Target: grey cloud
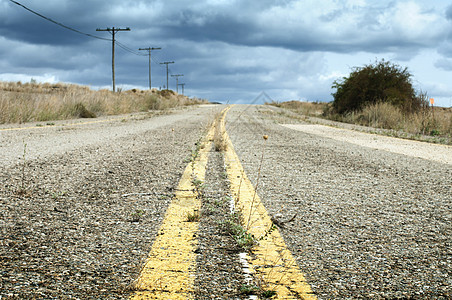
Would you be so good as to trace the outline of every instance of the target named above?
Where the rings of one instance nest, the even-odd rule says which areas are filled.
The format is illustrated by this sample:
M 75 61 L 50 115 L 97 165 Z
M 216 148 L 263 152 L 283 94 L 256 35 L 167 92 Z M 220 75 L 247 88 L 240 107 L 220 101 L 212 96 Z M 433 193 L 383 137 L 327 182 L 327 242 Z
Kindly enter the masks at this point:
M 246 6 L 242 6 L 233 11 L 226 10 L 222 11 L 217 11 L 187 8 L 172 16 L 171 19 L 178 20 L 171 24 L 161 26 L 160 37 L 167 37 L 201 41 L 219 41 L 233 45 L 240 45 L 253 47 L 258 46 L 285 48 L 297 51 L 330 51 L 334 52 L 367 51 L 377 52 L 407 49 L 417 49 L 427 47 L 438 38 L 437 36 L 414 39 L 400 35 L 400 33 L 380 23 L 379 16 L 388 7 L 370 7 L 362 10 L 362 15 L 357 23 L 352 28 L 336 28 L 335 32 L 324 28 L 325 23 L 329 23 L 343 14 L 346 9 L 337 10 L 322 16 L 314 23 L 301 23 L 294 27 L 287 27 L 285 20 L 279 19 L 269 20 L 263 24 L 258 21 L 262 11 Z
M 435 67 L 448 71 L 452 71 L 452 59 L 448 59 L 444 58 L 443 59 L 439 59 L 435 64 Z
M 446 17 L 448 20 L 452 20 L 452 5 L 450 5 L 446 11 Z
M 296 16 L 290 21 L 282 12 L 273 16 L 271 8 L 278 12 L 282 8 L 292 7 L 294 3 L 305 3 L 298 1 L 265 0 L 261 1 L 214 1 L 187 1 L 165 0 L 147 1 L 113 0 L 109 1 L 99 0 L 82 1 L 50 0 L 46 1 L 29 1 L 29 7 L 55 20 L 84 32 L 110 38 L 108 32 L 96 32 L 95 28 L 116 27 L 130 27 L 133 31 L 117 34 L 117 40 L 135 51 L 139 48 L 151 46 L 162 47 L 162 51 L 153 52 L 153 85 L 158 87 L 166 83 L 165 68 L 157 63 L 168 60 L 175 61 L 169 68 L 172 73 L 183 73 L 187 91 L 196 92 L 198 96 L 207 95 L 215 101 L 232 98 L 251 100 L 263 90 L 268 90 L 270 96 L 277 98 L 284 94 L 283 90 L 302 89 L 304 97 L 315 99 L 328 97 L 330 83 L 320 83 L 322 91 L 315 79 L 322 71 L 323 58 L 312 53 L 330 52 L 335 53 L 395 53 L 399 59 L 408 59 L 421 49 L 438 43 L 439 38 L 434 35 L 419 39 L 402 36 L 381 20 L 391 3 L 361 7 L 348 7 L 341 1 L 334 1 L 337 8 L 315 18 L 310 18 L 309 14 L 300 12 L 300 23 Z M 109 85 L 111 80 L 111 43 L 92 39 L 66 30 L 44 20 L 5 0 L 0 0 L 0 7 L 7 7 L 0 14 L 0 37 L 16 48 L 11 51 L 0 45 L 2 72 L 19 72 L 28 73 L 50 72 L 62 80 L 96 86 Z M 133 55 L 118 47 L 116 51 L 117 83 L 147 87 L 147 57 Z M 346 24 L 336 23 L 345 21 L 352 8 L 356 19 Z M 452 19 L 452 5 L 446 12 L 447 19 Z M 37 53 L 28 46 L 46 50 Z M 444 55 L 452 53 L 448 48 L 443 48 Z M 297 77 L 304 77 L 303 81 L 297 81 Z M 313 61 L 320 61 L 317 66 Z
M 385 51 L 396 48 L 426 47 L 431 40 L 412 40 L 399 36 L 394 32 L 382 32 L 383 29 L 378 22 L 377 17 L 384 7 L 371 7 L 362 10 L 363 18 L 352 31 L 339 28 L 334 34 L 323 29 L 324 24 L 332 21 L 343 14 L 346 8 L 339 9 L 321 16 L 317 23 L 303 23 L 297 27 L 287 28 L 286 20 L 276 19 L 263 24 L 258 21 L 263 11 L 273 7 L 283 7 L 293 2 L 272 0 L 237 3 L 233 6 L 217 7 L 205 3 L 187 4 L 175 1 L 159 2 L 162 6 L 162 13 L 154 16 L 150 8 L 146 6 L 151 17 L 138 19 L 128 13 L 127 5 L 121 1 L 106 2 L 98 0 L 90 2 L 89 8 L 81 2 L 66 1 L 59 6 L 43 5 L 34 8 L 58 21 L 85 32 L 109 38 L 108 34 L 94 32 L 97 27 L 128 26 L 137 31 L 152 28 L 157 38 L 164 38 L 201 41 L 219 41 L 234 45 L 288 48 L 297 51 L 331 51 L 335 52 L 364 51 Z M 0 35 L 10 38 L 36 44 L 59 45 L 85 43 L 90 39 L 58 27 L 11 4 L 8 10 L 15 16 L 1 20 Z M 112 15 L 116 5 L 123 5 L 124 11 L 113 21 Z M 130 2 L 131 8 L 136 7 L 146 2 Z M 384 34 L 385 39 L 379 38 Z

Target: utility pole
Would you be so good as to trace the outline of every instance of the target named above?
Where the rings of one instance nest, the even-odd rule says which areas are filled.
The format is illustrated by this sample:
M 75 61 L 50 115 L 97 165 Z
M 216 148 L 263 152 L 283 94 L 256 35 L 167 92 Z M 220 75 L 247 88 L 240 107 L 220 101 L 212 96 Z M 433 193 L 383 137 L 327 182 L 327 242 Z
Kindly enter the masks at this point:
M 182 95 L 184 95 L 184 89 L 185 83 L 182 83 L 178 85 L 182 86 Z
M 140 48 L 138 49 L 142 51 L 144 50 L 148 51 L 149 61 L 149 87 L 150 91 L 152 89 L 151 84 L 151 51 L 154 50 L 161 50 L 161 48 L 154 48 L 148 47 L 150 48 Z
M 178 74 L 176 75 L 171 75 L 171 77 L 176 77 L 176 85 L 177 91 L 176 91 L 178 94 L 178 86 L 179 86 L 178 82 L 178 78 L 185 75 L 181 74 Z
M 169 84 L 168 75 L 168 64 L 173 64 L 176 62 L 173 61 L 169 62 L 164 62 L 159 64 L 166 64 L 166 68 L 167 80 L 167 84 L 166 89 L 169 90 L 169 87 L 168 82 Z
M 115 85 L 115 36 L 116 32 L 123 31 L 130 31 L 130 29 L 129 27 L 125 28 L 126 29 L 111 27 L 113 28 L 100 29 L 96 29 L 96 31 L 107 31 L 111 33 L 112 35 L 112 74 L 113 88 L 113 92 L 117 91 L 116 90 Z

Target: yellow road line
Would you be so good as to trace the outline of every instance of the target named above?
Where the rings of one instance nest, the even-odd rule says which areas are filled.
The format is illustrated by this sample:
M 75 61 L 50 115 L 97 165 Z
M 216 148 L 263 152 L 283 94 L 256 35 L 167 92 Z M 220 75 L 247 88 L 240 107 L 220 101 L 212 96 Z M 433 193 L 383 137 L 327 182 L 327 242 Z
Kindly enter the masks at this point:
M 211 147 L 214 130 L 212 125 L 205 140 L 201 145 L 196 159 L 187 166 L 179 183 L 175 197 L 169 207 L 145 265 L 135 286 L 137 291 L 130 299 L 189 299 L 194 290 L 194 276 L 196 257 L 195 250 L 197 246 L 196 234 L 199 226 L 199 222 L 188 222 L 186 216 L 200 211 L 201 203 L 197 193 L 195 184 L 204 181 L 209 152 Z
M 225 161 L 232 192 L 238 207 L 248 228 L 247 232 L 251 234 L 258 240 L 258 244 L 252 248 L 252 254 L 249 261 L 253 271 L 255 279 L 261 282 L 265 290 L 274 291 L 277 293 L 277 299 L 317 299 L 299 268 L 294 258 L 285 243 L 277 228 L 273 227 L 273 224 L 267 212 L 249 179 L 247 177 L 226 131 L 224 130 L 224 138 L 227 144 L 227 148 L 225 152 Z M 224 113 L 221 121 L 221 125 L 224 129 L 225 115 Z

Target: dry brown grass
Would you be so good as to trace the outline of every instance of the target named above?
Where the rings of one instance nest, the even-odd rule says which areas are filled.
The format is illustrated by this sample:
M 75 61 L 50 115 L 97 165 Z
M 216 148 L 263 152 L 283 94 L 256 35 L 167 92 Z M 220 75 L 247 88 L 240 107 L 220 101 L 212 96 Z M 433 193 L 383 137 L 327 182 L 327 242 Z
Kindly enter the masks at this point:
M 387 103 L 377 103 L 366 106 L 360 111 L 347 114 L 341 118 L 341 121 L 356 124 L 378 128 L 398 130 L 412 134 L 452 137 L 452 109 L 438 107 L 432 108 L 428 107 L 415 113 L 408 114 L 404 113 L 396 107 Z
M 280 102 L 275 102 L 267 103 L 265 104 L 283 108 L 308 116 L 321 116 L 327 108 L 329 104 L 328 103 L 318 102 L 304 102 L 298 101 L 292 100 L 294 101 Z
M 435 140 L 428 140 L 436 142 L 450 144 L 452 140 L 452 108 L 432 107 L 426 107 L 415 113 L 404 113 L 399 108 L 388 103 L 381 102 L 368 105 L 361 110 L 348 113 L 344 115 L 331 114 L 331 104 L 327 103 L 311 103 L 295 101 L 289 101 L 280 103 L 268 103 L 271 105 L 288 109 L 300 114 L 310 116 L 318 116 L 337 121 L 378 128 L 394 130 L 403 134 L 399 134 L 393 133 L 397 136 L 404 137 L 404 133 L 408 134 L 407 137 L 414 138 L 417 136 L 434 136 Z
M 113 115 L 154 110 L 163 110 L 179 106 L 198 104 L 208 102 L 195 98 L 189 98 L 171 91 L 144 91 L 135 89 L 128 91 L 116 93 L 106 90 L 95 91 L 86 86 L 66 84 L 42 84 L 26 83 L 0 82 L 0 124 L 9 123 L 19 123 L 79 118 L 87 118 L 105 115 Z
M 214 140 L 214 145 L 215 151 L 219 152 L 223 152 L 227 150 L 227 143 L 224 136 L 225 135 L 225 131 L 223 127 L 223 125 L 221 121 L 223 114 L 220 112 L 215 115 L 214 124 L 215 128 L 213 142 Z

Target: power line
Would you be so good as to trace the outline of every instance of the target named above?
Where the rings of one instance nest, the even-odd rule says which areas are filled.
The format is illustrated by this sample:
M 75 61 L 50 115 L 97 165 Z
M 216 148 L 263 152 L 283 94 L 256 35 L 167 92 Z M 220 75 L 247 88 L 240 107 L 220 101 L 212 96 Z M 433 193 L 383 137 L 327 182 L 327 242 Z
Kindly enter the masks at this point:
M 143 54 L 136 51 L 117 41 L 117 40 L 115 41 L 116 45 L 117 45 L 124 50 L 132 54 L 139 56 L 148 56 L 145 54 Z
M 52 19 L 45 16 L 29 8 L 24 5 L 13 0 L 8 0 L 11 2 L 19 6 L 20 6 L 30 12 L 46 20 L 64 28 L 72 31 L 89 37 L 98 39 L 102 40 L 111 41 L 111 39 L 104 38 L 83 32 L 73 28 L 65 25 Z

